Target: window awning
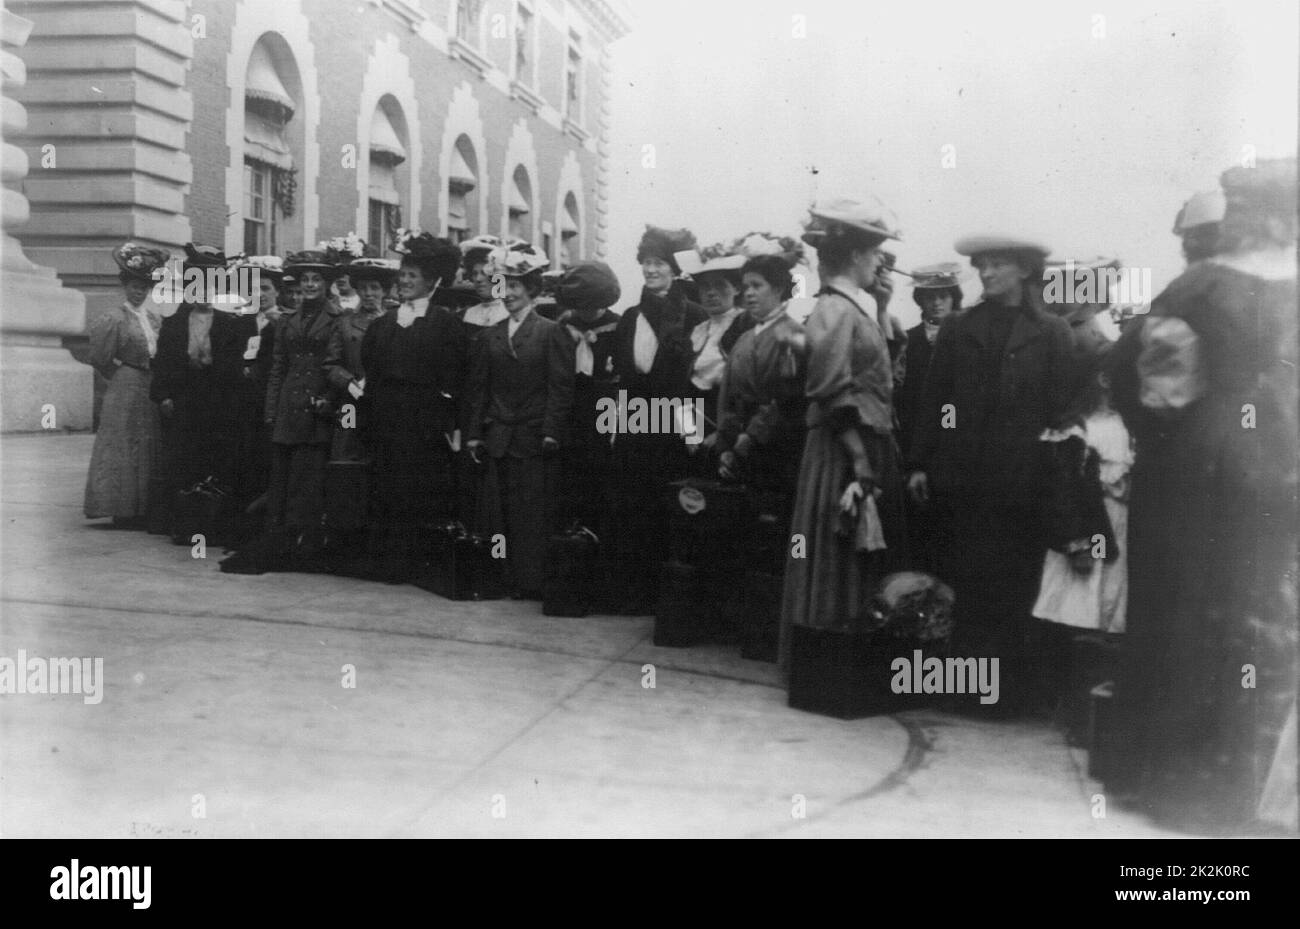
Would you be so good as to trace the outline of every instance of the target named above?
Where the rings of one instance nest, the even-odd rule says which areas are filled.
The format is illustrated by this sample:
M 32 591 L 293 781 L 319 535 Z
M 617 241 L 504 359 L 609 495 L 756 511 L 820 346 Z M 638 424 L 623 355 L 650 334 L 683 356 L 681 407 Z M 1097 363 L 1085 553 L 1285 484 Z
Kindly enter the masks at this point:
M 465 160 L 459 148 L 453 150 L 449 172 L 448 181 L 452 189 L 462 192 L 467 192 L 473 190 L 477 184 L 475 173 Z
M 293 168 L 293 160 L 290 147 L 284 138 L 281 128 L 264 116 L 251 110 L 245 110 L 245 156 L 266 163 L 274 167 L 286 170 Z
M 287 121 L 294 114 L 295 104 L 280 78 L 265 44 L 259 42 L 254 48 L 250 56 L 245 83 L 245 96 L 247 100 L 259 104 L 269 104 L 282 109 L 282 120 Z
M 528 214 L 531 210 L 531 205 L 516 180 L 511 186 L 508 203 L 508 208 L 511 214 Z
M 370 149 L 372 160 L 394 164 L 399 164 L 407 159 L 407 153 L 394 127 L 382 107 L 376 107 L 370 129 Z

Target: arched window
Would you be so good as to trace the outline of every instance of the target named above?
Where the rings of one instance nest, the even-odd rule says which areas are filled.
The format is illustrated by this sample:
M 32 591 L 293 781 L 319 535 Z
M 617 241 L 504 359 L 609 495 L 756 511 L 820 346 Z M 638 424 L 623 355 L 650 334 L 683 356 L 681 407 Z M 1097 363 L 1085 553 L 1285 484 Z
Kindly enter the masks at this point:
M 478 186 L 478 161 L 472 144 L 467 136 L 462 135 L 457 140 L 453 149 L 447 181 L 448 189 L 448 236 L 453 242 L 458 243 L 478 233 L 472 222 L 478 215 L 475 190 Z
M 532 238 L 532 224 L 533 200 L 531 184 L 526 169 L 521 165 L 515 169 L 507 194 L 508 200 L 508 234 L 517 238 L 531 242 Z
M 294 154 L 302 128 L 293 122 L 302 88 L 292 54 L 283 39 L 274 33 L 267 33 L 253 46 L 245 77 L 243 249 L 246 254 L 273 254 L 299 243 L 286 241 L 281 221 L 296 212 L 297 165 Z
M 367 242 L 382 256 L 394 244 L 396 230 L 402 227 L 402 204 L 409 200 L 409 169 L 406 165 L 409 134 L 402 109 L 393 96 L 386 94 L 375 108 L 370 128 L 369 155 L 368 226 Z
M 561 241 L 559 261 L 562 267 L 567 268 L 581 259 L 581 231 L 578 202 L 574 194 L 571 192 L 566 195 L 559 220 Z

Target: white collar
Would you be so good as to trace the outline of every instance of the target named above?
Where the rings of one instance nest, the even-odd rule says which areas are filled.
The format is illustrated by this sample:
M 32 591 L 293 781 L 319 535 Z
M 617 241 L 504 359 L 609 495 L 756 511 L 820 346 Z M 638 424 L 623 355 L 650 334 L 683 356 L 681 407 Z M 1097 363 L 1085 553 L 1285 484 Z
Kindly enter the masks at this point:
M 783 302 L 777 310 L 776 310 L 765 320 L 756 324 L 753 328 L 756 336 L 771 326 L 786 314 L 788 307 L 788 302 Z

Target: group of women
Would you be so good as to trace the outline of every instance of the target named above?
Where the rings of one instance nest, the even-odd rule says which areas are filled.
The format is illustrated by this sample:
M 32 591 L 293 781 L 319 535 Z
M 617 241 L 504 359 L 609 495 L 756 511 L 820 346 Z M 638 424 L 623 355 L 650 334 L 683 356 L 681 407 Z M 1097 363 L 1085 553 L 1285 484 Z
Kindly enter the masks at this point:
M 87 487 L 87 516 L 143 516 L 154 467 L 176 488 L 209 473 L 265 503 L 267 529 L 305 544 L 322 521 L 330 463 L 370 461 L 366 549 L 385 580 L 408 578 L 424 527 L 448 519 L 505 540 L 509 584 L 516 597 L 538 598 L 545 574 L 547 537 L 579 522 L 600 537 L 607 612 L 651 613 L 669 528 L 663 487 L 683 476 L 744 482 L 795 545 L 784 562 L 779 663 L 789 671 L 791 629 L 861 620 L 883 577 L 911 565 L 941 574 L 957 590 L 955 653 L 1004 657 L 1004 693 L 1017 711 L 1032 703 L 1037 617 L 1117 633 L 1115 586 L 1080 547 L 1101 535 L 1126 554 L 1133 578 L 1120 698 L 1134 740 L 1124 788 L 1148 808 L 1198 829 L 1260 821 L 1257 805 L 1288 722 L 1294 760 L 1295 600 L 1284 595 L 1295 552 L 1294 263 L 1279 256 L 1294 243 L 1294 161 L 1290 162 L 1290 220 L 1276 207 L 1278 183 L 1224 175 L 1239 232 L 1221 244 L 1219 264 L 1190 268 L 1110 352 L 1083 338 L 1043 300 L 1045 247 L 1031 240 L 985 236 L 957 243 L 980 272 L 984 300 L 964 310 L 956 270 L 942 265 L 912 272 L 922 322 L 906 333 L 889 313 L 892 259 L 883 245 L 900 237 L 894 215 L 876 199 L 819 201 L 810 211 L 801 241 L 816 251 L 821 289 L 806 317 L 791 311 L 800 243 L 755 233 L 702 251 L 689 231 L 647 227 L 637 250 L 645 284 L 635 305 L 615 315 L 621 288 L 606 264 L 582 261 L 560 276 L 552 305 L 539 305 L 546 259 L 526 244 L 481 237 L 458 246 L 427 234 L 402 236 L 399 265 L 320 250 L 261 260 L 260 307 L 244 317 L 190 304 L 159 324 L 149 311 L 143 282 L 167 254 L 130 244 L 117 251 L 127 302 L 92 331 L 93 360 L 110 379 Z M 1041 500 L 1055 500 L 1041 445 L 1073 435 L 1103 451 L 1099 495 L 1054 538 L 1041 515 Z M 623 402 L 702 401 L 704 442 L 684 442 L 686 429 L 610 433 L 600 402 L 616 396 Z M 1241 402 L 1262 405 L 1274 419 L 1244 440 L 1229 428 Z M 1120 520 L 1133 458 L 1124 425 L 1137 437 L 1131 541 Z M 1081 622 L 1052 612 L 1074 585 L 1091 601 Z M 330 283 L 346 273 L 360 303 L 349 313 L 330 294 Z M 1248 689 L 1228 687 L 1241 664 L 1262 668 Z M 225 263 L 214 249 L 189 248 L 189 263 Z M 1279 477 L 1267 454 L 1280 450 L 1293 466 Z M 1097 466 L 1097 455 L 1071 464 L 1075 476 Z M 1229 564 L 1239 576 L 1204 589 Z M 297 303 L 282 299 L 290 280 L 301 293 Z

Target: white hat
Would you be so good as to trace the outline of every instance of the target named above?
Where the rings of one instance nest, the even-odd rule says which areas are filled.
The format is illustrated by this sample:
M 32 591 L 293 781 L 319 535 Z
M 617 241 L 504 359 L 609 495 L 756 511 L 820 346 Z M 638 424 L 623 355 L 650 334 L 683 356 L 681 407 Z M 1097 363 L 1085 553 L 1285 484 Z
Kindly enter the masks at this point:
M 1226 212 L 1226 197 L 1221 189 L 1197 192 L 1184 203 L 1176 217 L 1173 233 L 1180 236 L 1192 228 L 1218 223 L 1223 220 Z
M 988 233 L 967 236 L 957 240 L 954 246 L 955 251 L 968 257 L 991 252 L 1031 252 L 1045 258 L 1051 251 L 1051 247 L 1038 240 L 1017 236 L 994 233 Z
M 896 215 L 877 198 L 869 195 L 861 199 L 838 198 L 819 201 L 809 210 L 812 219 L 805 223 L 805 241 L 809 241 L 808 236 L 813 236 L 814 241 L 829 232 L 829 226 L 836 224 L 868 232 L 891 239 L 901 240 L 901 233 Z

